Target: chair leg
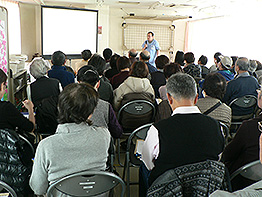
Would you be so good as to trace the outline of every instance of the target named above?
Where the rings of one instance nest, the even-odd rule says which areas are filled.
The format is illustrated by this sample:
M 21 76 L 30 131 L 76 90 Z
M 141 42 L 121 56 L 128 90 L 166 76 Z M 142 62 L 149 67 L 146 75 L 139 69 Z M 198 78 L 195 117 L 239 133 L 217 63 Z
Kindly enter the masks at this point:
M 117 152 L 118 156 L 118 162 L 121 167 L 123 167 L 125 166 L 121 163 L 120 158 L 120 138 L 118 138 L 117 141 L 117 150 L 118 154 Z

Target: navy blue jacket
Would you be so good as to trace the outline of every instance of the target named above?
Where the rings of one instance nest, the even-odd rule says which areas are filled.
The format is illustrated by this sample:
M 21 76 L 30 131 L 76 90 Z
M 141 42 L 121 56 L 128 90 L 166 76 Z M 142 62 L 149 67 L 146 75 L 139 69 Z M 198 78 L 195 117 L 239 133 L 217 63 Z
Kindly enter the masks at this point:
M 48 77 L 58 79 L 60 82 L 63 88 L 67 86 L 67 85 L 75 82 L 74 76 L 73 73 L 66 71 L 66 67 L 62 66 L 59 66 L 53 65 L 51 69 L 51 70 L 48 71 Z

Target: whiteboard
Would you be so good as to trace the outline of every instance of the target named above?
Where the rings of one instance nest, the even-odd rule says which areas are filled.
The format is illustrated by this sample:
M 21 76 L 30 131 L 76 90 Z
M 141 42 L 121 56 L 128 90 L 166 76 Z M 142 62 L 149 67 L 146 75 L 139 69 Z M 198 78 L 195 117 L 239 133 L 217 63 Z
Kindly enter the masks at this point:
M 42 54 L 45 56 L 50 56 L 56 51 L 60 50 L 64 52 L 67 56 L 71 56 L 73 58 L 81 57 L 81 51 L 88 49 L 93 53 L 97 53 L 97 47 L 98 15 L 98 11 L 96 10 L 83 9 L 63 7 L 42 6 L 42 42 Z
M 8 77 L 8 87 L 10 87 L 10 83 L 9 65 L 9 58 L 8 35 L 8 16 L 7 9 L 4 7 L 0 6 L 0 69 L 1 69 L 5 72 Z M 3 98 L 3 100 L 9 100 L 9 89 L 7 88 Z

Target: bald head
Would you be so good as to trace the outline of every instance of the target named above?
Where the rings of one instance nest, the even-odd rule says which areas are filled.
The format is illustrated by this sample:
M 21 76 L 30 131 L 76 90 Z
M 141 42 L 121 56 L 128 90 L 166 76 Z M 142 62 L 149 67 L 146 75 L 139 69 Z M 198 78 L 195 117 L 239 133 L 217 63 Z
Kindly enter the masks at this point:
M 148 61 L 150 58 L 150 52 L 145 50 L 143 50 L 140 54 L 140 60 L 143 61 Z
M 136 57 L 137 55 L 137 51 L 135 49 L 130 49 L 132 50 L 129 50 L 128 54 L 130 59 L 131 56 L 132 57 Z

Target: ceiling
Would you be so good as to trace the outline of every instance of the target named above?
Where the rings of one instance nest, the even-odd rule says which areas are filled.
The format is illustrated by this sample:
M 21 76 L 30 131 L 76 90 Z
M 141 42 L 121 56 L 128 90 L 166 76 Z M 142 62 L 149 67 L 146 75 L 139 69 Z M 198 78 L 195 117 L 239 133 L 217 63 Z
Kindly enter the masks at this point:
M 127 16 L 131 13 L 135 13 L 135 10 L 144 10 L 146 9 L 149 13 L 151 9 L 152 15 L 153 16 L 160 11 L 165 12 L 169 15 L 176 16 L 184 16 L 187 18 L 190 16 L 195 19 L 202 18 L 207 18 L 231 14 L 240 10 L 238 9 L 246 9 L 248 5 L 248 7 L 253 6 L 257 7 L 256 5 L 262 6 L 262 0 L 248 0 L 250 1 L 242 0 L 161 0 L 157 1 L 149 0 L 22 0 L 19 2 L 47 5 L 56 5 L 78 7 L 86 7 L 90 6 L 95 7 L 109 6 L 111 8 L 122 8 L 123 15 Z

